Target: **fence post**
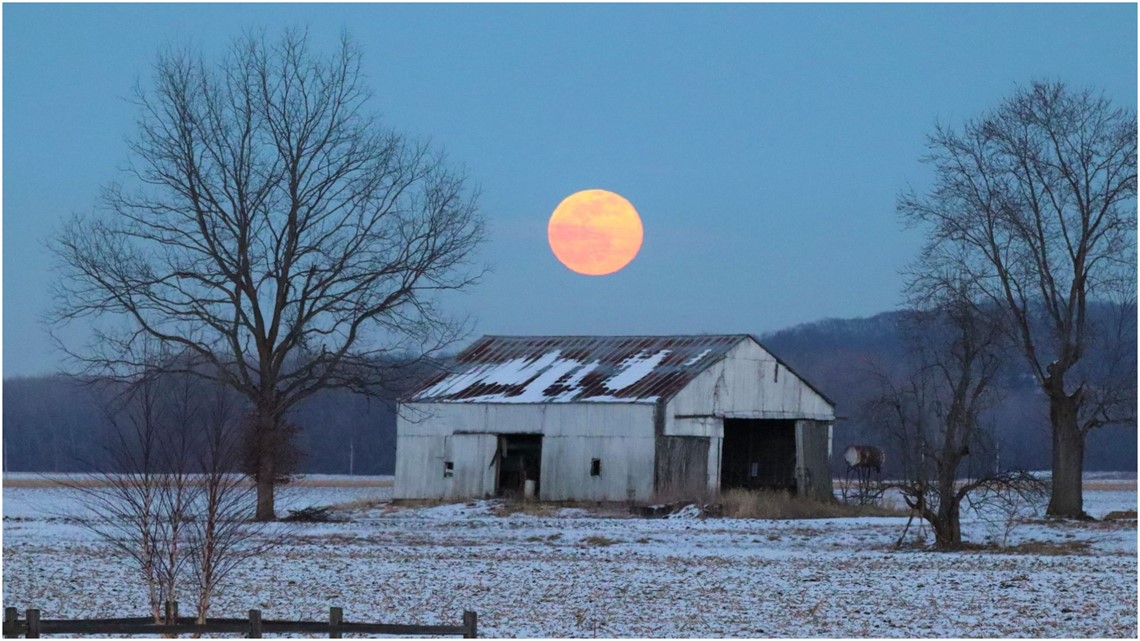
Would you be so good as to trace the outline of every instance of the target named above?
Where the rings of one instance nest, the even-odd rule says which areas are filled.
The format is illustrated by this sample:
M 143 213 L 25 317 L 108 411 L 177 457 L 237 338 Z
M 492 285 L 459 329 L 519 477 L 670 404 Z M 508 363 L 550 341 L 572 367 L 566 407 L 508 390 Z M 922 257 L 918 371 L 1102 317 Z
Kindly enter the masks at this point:
M 13 607 L 6 607 L 3 626 L 3 638 L 19 638 L 20 634 L 19 627 L 19 617 L 17 608 Z
M 477 638 L 477 613 L 474 611 L 464 611 L 463 616 L 464 638 Z
M 249 612 L 249 620 L 250 628 L 246 638 L 262 638 L 262 632 L 261 611 L 258 609 L 251 609 Z
M 178 613 L 178 602 L 169 600 L 165 602 L 165 616 L 164 623 L 169 624 L 173 624 L 177 623 Z
M 340 625 L 343 620 L 343 610 L 341 607 L 331 606 L 329 614 L 329 638 L 342 638 L 342 634 L 340 629 Z
M 27 609 L 26 612 L 27 626 L 28 626 L 25 638 L 40 638 L 40 609 Z

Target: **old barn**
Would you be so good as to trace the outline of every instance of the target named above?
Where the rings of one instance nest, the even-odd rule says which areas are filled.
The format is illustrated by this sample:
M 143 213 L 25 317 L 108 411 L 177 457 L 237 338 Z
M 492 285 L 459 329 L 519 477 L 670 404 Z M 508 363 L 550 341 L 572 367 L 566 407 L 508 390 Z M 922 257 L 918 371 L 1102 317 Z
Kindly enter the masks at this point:
M 727 488 L 784 488 L 819 497 L 831 497 L 829 462 L 835 404 L 749 335 L 680 336 L 484 336 L 458 355 L 452 371 L 434 377 L 402 399 L 397 424 L 396 497 L 405 499 L 478 497 L 530 493 L 544 500 L 646 501 L 704 496 Z

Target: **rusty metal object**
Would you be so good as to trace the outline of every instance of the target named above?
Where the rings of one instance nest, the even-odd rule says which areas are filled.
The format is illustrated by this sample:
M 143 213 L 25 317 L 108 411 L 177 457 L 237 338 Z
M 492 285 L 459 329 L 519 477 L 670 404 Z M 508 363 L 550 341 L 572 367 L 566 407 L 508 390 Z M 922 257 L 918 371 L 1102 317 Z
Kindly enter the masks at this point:
M 873 469 L 879 473 L 885 461 L 885 454 L 883 450 L 877 446 L 865 445 L 852 445 L 846 448 L 843 457 L 849 467 L 854 468 L 860 468 Z

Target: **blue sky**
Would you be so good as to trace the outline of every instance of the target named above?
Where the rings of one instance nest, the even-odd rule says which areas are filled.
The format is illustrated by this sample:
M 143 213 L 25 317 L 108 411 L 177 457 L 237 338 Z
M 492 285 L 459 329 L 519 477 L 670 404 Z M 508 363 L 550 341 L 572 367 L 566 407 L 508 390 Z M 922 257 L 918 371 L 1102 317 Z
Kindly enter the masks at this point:
M 1021 84 L 1042 78 L 1098 88 L 1120 105 L 1135 104 L 1137 89 L 1136 5 L 821 5 L 289 5 L 4 4 L 3 14 L 3 375 L 50 373 L 62 363 L 42 328 L 52 270 L 43 242 L 62 219 L 94 207 L 101 186 L 120 177 L 136 112 L 126 101 L 136 80 L 147 83 L 150 63 L 161 46 L 192 44 L 211 57 L 244 28 L 265 28 L 272 36 L 288 26 L 307 26 L 316 43 L 331 46 L 343 28 L 362 46 L 375 109 L 393 129 L 435 141 L 479 188 L 491 235 L 481 257 L 494 268 L 481 285 L 447 303 L 476 320 L 475 333 L 525 334 L 762 332 L 827 317 L 868 316 L 899 304 L 900 269 L 915 256 L 921 237 L 899 226 L 893 205 L 900 188 L 926 186 L 929 172 L 919 163 L 925 136 L 937 122 L 954 123 L 992 107 Z M 640 255 L 623 271 L 604 277 L 580 276 L 559 265 L 546 244 L 546 223 L 555 206 L 571 192 L 590 188 L 612 189 L 632 201 L 642 216 L 646 235 Z

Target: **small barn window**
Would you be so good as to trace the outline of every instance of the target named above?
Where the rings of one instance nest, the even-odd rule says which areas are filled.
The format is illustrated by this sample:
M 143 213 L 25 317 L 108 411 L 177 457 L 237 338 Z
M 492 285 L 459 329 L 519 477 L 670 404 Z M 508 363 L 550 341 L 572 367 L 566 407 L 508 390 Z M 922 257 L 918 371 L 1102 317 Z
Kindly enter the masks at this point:
M 454 467 L 454 463 L 451 461 L 444 461 L 444 467 L 443 476 L 446 478 L 453 477 Z
M 591 460 L 590 469 L 590 476 L 600 476 L 600 459 L 595 458 Z
M 774 382 L 778 382 L 779 367 L 779 363 L 777 361 L 774 366 Z

